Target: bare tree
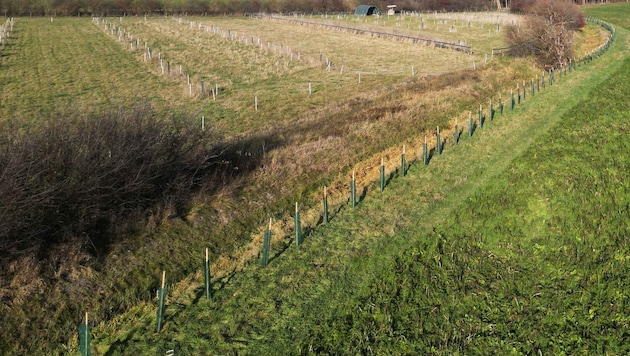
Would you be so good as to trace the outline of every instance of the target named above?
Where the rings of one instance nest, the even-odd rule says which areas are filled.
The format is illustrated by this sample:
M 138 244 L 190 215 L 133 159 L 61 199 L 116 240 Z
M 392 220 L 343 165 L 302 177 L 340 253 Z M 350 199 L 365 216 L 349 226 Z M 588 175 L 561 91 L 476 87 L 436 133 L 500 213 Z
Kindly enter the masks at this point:
M 540 64 L 546 68 L 556 68 L 567 63 L 569 59 L 573 57 L 573 41 L 575 31 L 584 26 L 584 18 L 578 7 L 570 2 L 558 0 L 537 0 L 523 8 L 526 13 L 525 21 L 520 25 L 515 25 L 507 27 L 507 42 L 510 46 L 512 56 L 535 56 Z

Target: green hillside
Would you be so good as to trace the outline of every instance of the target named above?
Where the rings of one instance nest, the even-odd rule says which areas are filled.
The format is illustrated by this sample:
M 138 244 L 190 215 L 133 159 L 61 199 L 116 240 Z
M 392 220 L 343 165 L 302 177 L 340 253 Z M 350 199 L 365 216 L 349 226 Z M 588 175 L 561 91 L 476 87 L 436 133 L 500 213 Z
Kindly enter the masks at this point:
M 434 155 L 428 167 L 414 161 L 407 176 L 393 179 L 382 194 L 372 187 L 355 209 L 343 205 L 330 223 L 310 231 L 301 247 L 291 246 L 287 251 L 273 251 L 270 265 L 263 270 L 255 260 L 238 273 L 213 281 L 214 299 L 204 300 L 200 274 L 173 286 L 163 331 L 154 333 L 155 305 L 141 305 L 124 315 L 93 329 L 93 339 L 98 351 L 110 354 L 162 354 L 171 349 L 177 354 L 302 354 L 312 352 L 328 354 L 629 354 L 630 320 L 629 249 L 630 191 L 626 183 L 630 178 L 630 109 L 626 94 L 630 91 L 629 4 L 585 8 L 588 14 L 614 24 L 618 35 L 610 51 L 593 62 L 584 65 L 486 125 L 454 147 L 449 139 L 443 155 Z

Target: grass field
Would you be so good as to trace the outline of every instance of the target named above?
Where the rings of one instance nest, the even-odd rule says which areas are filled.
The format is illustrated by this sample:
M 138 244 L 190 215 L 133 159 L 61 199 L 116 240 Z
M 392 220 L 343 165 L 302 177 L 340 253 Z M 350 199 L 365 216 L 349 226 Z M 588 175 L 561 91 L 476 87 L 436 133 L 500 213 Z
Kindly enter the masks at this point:
M 627 30 L 618 27 L 618 41 L 604 58 L 581 68 L 541 94 L 526 100 L 517 110 L 499 118 L 440 157 L 434 157 L 429 166 L 413 165 L 407 177 L 394 180 L 382 194 L 371 191 L 354 211 L 345 206 L 329 225 L 312 230 L 303 246 L 280 254 L 264 271 L 253 261 L 236 274 L 217 279 L 215 299 L 203 300 L 199 274 L 172 287 L 171 314 L 162 333 L 141 332 L 154 324 L 154 305 L 146 304 L 95 330 L 98 350 L 114 354 L 163 352 L 172 349 L 185 353 L 376 353 L 538 353 L 627 353 L 628 309 L 624 278 L 629 267 L 626 256 L 630 194 L 622 183 L 627 179 L 628 109 L 624 98 L 629 77 Z M 626 6 L 609 11 L 629 11 Z
M 2 87 L 0 117 L 3 122 L 10 121 L 17 125 L 32 122 L 66 112 L 71 108 L 87 112 L 102 110 L 106 107 L 124 105 L 141 98 L 149 100 L 159 107 L 165 107 L 173 103 L 174 99 L 172 93 L 175 87 L 172 83 L 159 81 L 155 76 L 142 69 L 141 64 L 121 50 L 118 45 L 102 35 L 98 29 L 85 20 L 60 18 L 52 22 L 42 19 L 16 19 L 15 33 L 1 60 L 0 80 Z
M 271 126 L 294 125 L 295 117 L 319 115 L 332 104 L 349 100 L 361 93 L 369 93 L 375 88 L 383 88 L 412 79 L 412 66 L 417 77 L 449 72 L 472 67 L 475 57 L 422 46 L 411 46 L 393 41 L 322 30 L 318 36 L 313 36 L 313 30 L 299 26 L 246 18 L 219 18 L 192 18 L 195 24 L 171 18 L 139 19 L 125 19 L 120 25 L 153 48 L 162 52 L 166 59 L 182 65 L 195 84 L 202 80 L 211 85 L 218 84 L 222 91 L 216 103 L 206 97 L 204 110 L 222 132 L 230 133 L 256 132 Z M 198 29 L 198 24 L 230 32 L 235 38 L 226 38 L 220 34 Z M 330 72 L 326 70 L 325 60 L 333 61 Z M 259 109 L 255 112 L 254 101 L 257 96 Z M 310 82 L 312 94 L 307 90 Z M 157 73 L 158 66 L 152 66 Z
M 516 24 L 520 23 L 520 16 L 507 13 L 463 13 L 429 13 L 386 16 L 379 18 L 369 18 L 346 15 L 285 17 L 288 19 L 293 18 L 297 20 L 335 25 L 409 36 L 470 46 L 475 54 L 477 59 L 482 58 L 486 55 L 490 56 L 493 48 L 505 47 L 504 36 L 505 25 Z
M 450 127 L 454 117 L 467 115 L 468 109 L 506 92 L 516 83 L 533 77 L 537 71 L 526 61 L 495 60 L 473 73 L 469 56 L 362 37 L 350 41 L 325 30 L 321 37 L 308 36 L 293 27 L 244 19 L 196 19 L 288 47 L 313 60 L 299 63 L 254 46 L 203 33 L 173 19 L 125 19 L 118 24 L 175 63 L 181 64 L 194 80 L 206 79 L 211 86 L 216 81 L 224 90 L 216 102 L 210 97 L 191 97 L 181 78 L 163 76 L 155 62 L 144 63 L 142 55 L 86 19 L 17 19 L 15 37 L 0 61 L 2 121 L 16 126 L 73 110 L 93 112 L 146 99 L 162 114 L 178 112 L 193 120 L 204 114 L 218 137 L 236 140 L 247 154 L 264 155 L 255 171 L 212 198 L 199 198 L 185 221 L 163 221 L 162 225 L 113 248 L 103 266 L 91 260 L 48 292 L 50 299 L 33 298 L 22 304 L 23 310 L 13 312 L 11 320 L 18 327 L 24 345 L 31 334 L 44 354 L 74 350 L 76 340 L 62 345 L 83 313 L 63 296 L 76 290 L 77 281 L 99 282 L 93 297 L 85 290 L 72 296 L 85 301 L 99 324 L 93 336 L 98 350 L 111 353 L 160 352 L 170 349 L 224 353 L 267 343 L 272 336 L 265 325 L 295 323 L 294 315 L 301 312 L 299 299 L 309 294 L 307 303 L 334 292 L 341 273 L 374 252 L 381 237 L 357 223 L 358 216 L 341 207 L 349 168 L 355 166 L 361 173 L 360 184 L 365 187 L 375 174 L 376 163 L 384 155 L 389 169 L 397 163 L 401 143 L 408 143 L 411 155 L 417 154 L 422 135 L 437 126 Z M 257 268 L 258 229 L 270 215 L 275 217 L 274 253 L 279 254 L 291 245 L 289 218 L 282 207 L 297 200 L 311 207 L 317 206 L 321 183 L 332 185 L 341 226 L 351 231 L 331 232 L 330 245 L 313 255 L 313 242 L 307 242 L 304 253 L 287 252 L 273 259 L 268 275 Z M 172 290 L 167 321 L 164 334 L 144 333 L 154 321 L 151 293 L 160 270 L 168 265 L 170 280 L 179 281 Z M 210 303 L 198 300 L 197 251 L 211 245 L 218 298 Z M 391 236 L 409 224 L 411 216 L 393 210 L 385 214 L 367 213 L 376 231 Z M 325 50 L 338 67 L 337 57 L 349 64 L 343 75 L 313 64 Z M 441 190 L 444 185 L 430 185 L 435 190 L 419 191 L 431 198 L 420 206 L 427 207 L 452 195 Z M 411 65 L 419 57 L 433 66 L 417 65 L 421 75 L 437 74 L 451 66 L 455 73 L 411 78 Z M 469 179 L 479 186 L 477 169 L 469 168 L 470 175 L 457 177 L 452 186 L 465 185 Z M 379 201 L 395 201 L 406 192 L 393 187 Z M 351 70 L 367 66 L 360 86 Z M 316 211 L 305 212 L 305 222 L 315 225 Z M 252 97 L 259 95 L 261 110 L 254 112 Z M 41 318 L 29 324 L 29 308 Z M 447 173 L 430 171 L 432 179 L 444 178 Z M 314 83 L 314 95 L 308 96 L 306 82 Z M 296 33 L 294 37 L 275 31 L 279 27 Z M 301 265 L 314 265 L 316 271 L 303 269 Z M 190 317 L 203 323 L 187 325 Z M 55 313 L 47 313 L 45 306 L 55 307 Z M 399 207 L 411 210 L 406 200 Z M 313 236 L 329 232 L 317 229 Z M 215 311 L 210 316 L 199 308 Z M 585 40 L 586 47 L 598 41 Z M 269 329 L 280 334 L 280 326 Z M 507 159 L 519 151 L 504 154 Z

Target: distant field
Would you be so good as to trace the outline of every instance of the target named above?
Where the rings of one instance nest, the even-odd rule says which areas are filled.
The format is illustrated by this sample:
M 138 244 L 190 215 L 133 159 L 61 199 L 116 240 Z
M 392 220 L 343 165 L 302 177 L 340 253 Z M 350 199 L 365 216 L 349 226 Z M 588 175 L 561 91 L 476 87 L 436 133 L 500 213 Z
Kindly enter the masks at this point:
M 414 46 L 394 41 L 325 30 L 319 30 L 283 23 L 239 17 L 194 18 L 192 26 L 187 19 L 162 18 L 148 19 L 125 19 L 120 25 L 170 60 L 182 66 L 196 84 L 203 80 L 211 85 L 218 84 L 222 90 L 218 101 L 205 100 L 205 110 L 210 114 L 217 110 L 222 113 L 217 123 L 228 131 L 256 130 L 271 123 L 275 125 L 288 124 L 298 115 L 314 110 L 319 113 L 327 106 L 374 90 L 412 79 L 412 69 L 416 76 L 432 75 L 472 67 L 475 58 L 464 54 L 421 46 Z M 199 29 L 199 25 L 218 29 L 219 34 Z M 260 110 L 254 115 L 254 100 L 257 96 Z M 332 62 L 329 71 L 326 65 L 326 59 Z M 227 31 L 235 38 L 224 38 Z M 308 90 L 311 82 L 311 96 Z
M 121 43 L 87 19 L 58 18 L 52 23 L 47 19 L 17 19 L 15 36 L 0 60 L 2 88 L 0 112 L 1 119 L 20 118 L 29 119 L 55 112 L 62 112 L 71 107 L 78 110 L 100 110 L 105 106 L 122 105 L 138 98 L 147 98 L 159 107 L 203 114 L 220 113 L 219 122 L 230 127 L 225 130 L 236 131 L 263 125 L 269 120 L 278 121 L 290 120 L 295 114 L 364 92 L 412 78 L 412 65 L 416 75 L 427 75 L 472 67 L 473 57 L 444 50 L 328 31 L 322 31 L 246 18 L 231 18 L 201 19 L 204 24 L 213 24 L 249 37 L 254 36 L 274 47 L 289 46 L 296 54 L 292 61 L 290 57 L 196 30 L 171 18 L 149 18 L 146 22 L 141 18 L 111 19 L 114 24 L 120 26 L 173 63 L 173 72 L 178 71 L 181 64 L 197 88 L 203 78 L 208 88 L 217 84 L 222 91 L 216 103 L 209 96 L 197 101 L 189 97 L 185 83 L 162 77 L 158 66 L 142 63 L 142 52 L 130 52 L 128 42 Z M 320 54 L 333 62 L 330 73 L 319 60 Z M 260 112 L 252 119 L 255 95 L 259 97 Z M 308 82 L 312 83 L 312 95 L 308 95 Z M 358 72 L 363 72 L 358 86 Z M 298 62 L 297 52 L 304 58 Z
M 379 32 L 390 33 L 459 44 L 470 46 L 478 58 L 491 53 L 492 48 L 505 47 L 504 33 L 505 25 L 516 24 L 520 22 L 521 16 L 507 13 L 494 13 L 490 12 L 472 13 L 434 13 L 405 14 L 392 16 L 384 16 L 380 18 L 369 18 L 351 15 L 311 16 L 299 16 L 291 17 L 287 16 L 284 18 L 358 28 Z

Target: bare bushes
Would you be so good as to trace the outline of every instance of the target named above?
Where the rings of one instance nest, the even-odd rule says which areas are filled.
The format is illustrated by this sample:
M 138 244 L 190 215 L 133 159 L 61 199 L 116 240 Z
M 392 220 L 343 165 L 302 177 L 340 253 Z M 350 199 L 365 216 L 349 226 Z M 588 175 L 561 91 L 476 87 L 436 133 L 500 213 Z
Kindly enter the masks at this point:
M 213 163 L 213 154 L 204 142 L 202 132 L 183 120 L 172 119 L 166 120 L 158 119 L 146 106 L 139 106 L 129 112 L 122 111 L 99 115 L 49 119 L 46 123 L 29 129 L 14 128 L 0 138 L 0 210 L 0 260 L 6 260 L 21 254 L 37 252 L 40 247 L 71 237 L 79 236 L 87 240 L 97 250 L 106 247 L 111 241 L 133 227 L 138 218 L 146 216 L 148 210 L 154 211 L 172 206 L 183 207 Z
M 525 19 L 522 25 L 513 25 L 508 27 L 506 36 L 507 42 L 510 47 L 510 53 L 515 56 L 534 56 L 541 65 L 547 68 L 556 68 L 562 65 L 566 65 L 573 56 L 573 44 L 574 32 L 585 25 L 584 17 L 579 8 L 570 2 L 559 0 L 536 0 L 532 2 L 521 0 L 518 10 L 525 13 Z

